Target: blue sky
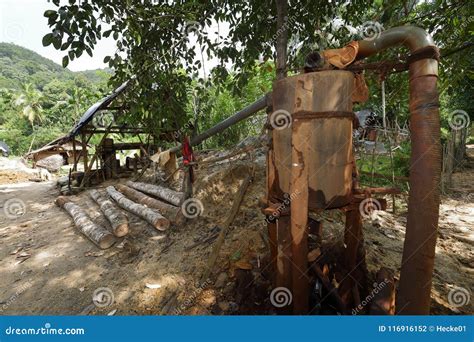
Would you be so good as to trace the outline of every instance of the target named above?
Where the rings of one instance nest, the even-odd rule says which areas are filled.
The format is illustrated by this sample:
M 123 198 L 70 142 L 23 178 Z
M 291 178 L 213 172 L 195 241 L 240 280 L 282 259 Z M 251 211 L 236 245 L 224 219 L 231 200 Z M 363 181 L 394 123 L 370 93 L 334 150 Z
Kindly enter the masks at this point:
M 46 0 L 0 0 L 0 42 L 4 42 L 13 43 L 32 50 L 47 58 L 48 58 L 59 64 L 60 64 L 65 51 L 56 51 L 52 46 L 46 47 L 42 47 L 42 38 L 46 33 L 50 32 L 47 23 L 47 18 L 43 17 L 44 11 L 48 9 L 55 9 L 54 5 Z M 106 66 L 103 62 L 104 57 L 114 53 L 116 48 L 114 39 L 104 39 L 99 41 L 94 51 L 93 58 L 84 53 L 78 60 L 75 60 L 69 64 L 68 69 L 75 71 L 102 68 Z

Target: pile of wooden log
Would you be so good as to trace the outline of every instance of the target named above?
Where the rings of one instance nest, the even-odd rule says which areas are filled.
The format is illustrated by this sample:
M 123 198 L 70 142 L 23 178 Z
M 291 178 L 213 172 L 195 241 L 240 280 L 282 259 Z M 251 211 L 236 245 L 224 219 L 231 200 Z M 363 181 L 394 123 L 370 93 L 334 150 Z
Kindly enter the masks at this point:
M 103 249 L 110 248 L 115 242 L 117 238 L 125 236 L 129 231 L 128 218 L 120 208 L 137 216 L 144 220 L 160 231 L 166 231 L 171 224 L 180 224 L 186 221 L 180 206 L 184 199 L 184 194 L 161 186 L 144 183 L 132 182 L 127 182 L 126 185 L 121 184 L 107 187 L 104 195 L 99 190 L 91 190 L 89 194 L 98 206 L 110 225 L 106 227 L 95 224 L 85 211 L 66 197 L 61 196 L 57 198 L 56 204 L 64 209 L 72 218 L 79 231 L 99 247 Z

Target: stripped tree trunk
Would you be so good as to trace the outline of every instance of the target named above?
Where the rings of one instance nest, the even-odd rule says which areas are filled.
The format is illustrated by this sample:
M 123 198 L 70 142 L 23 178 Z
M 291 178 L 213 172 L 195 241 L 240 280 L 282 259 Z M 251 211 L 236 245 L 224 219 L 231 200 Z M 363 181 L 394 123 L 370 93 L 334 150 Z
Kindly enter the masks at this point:
M 110 247 L 114 244 L 116 240 L 113 234 L 101 226 L 96 225 L 90 218 L 84 210 L 77 205 L 72 202 L 68 199 L 61 196 L 56 199 L 56 204 L 61 207 L 72 217 L 75 224 L 79 231 L 83 234 L 93 242 L 101 249 L 106 249 Z
M 164 231 L 169 227 L 170 223 L 168 219 L 167 219 L 157 212 L 140 204 L 135 203 L 127 198 L 121 193 L 116 190 L 112 185 L 106 188 L 108 195 L 117 202 L 119 206 L 128 211 L 142 218 L 149 223 L 154 226 L 157 230 Z
M 161 186 L 138 182 L 134 182 L 128 181 L 126 185 L 142 192 L 152 195 L 168 202 L 176 206 L 180 206 L 184 198 L 184 194 L 182 192 L 178 192 Z
M 153 198 L 142 193 L 125 185 L 120 184 L 115 186 L 117 190 L 118 190 L 131 200 L 146 206 L 150 208 L 157 209 L 161 214 L 169 219 L 172 223 L 176 224 L 180 224 L 184 222 L 185 218 L 182 212 L 181 208 L 166 203 Z
M 99 205 L 100 209 L 110 223 L 112 228 L 112 232 L 115 236 L 120 237 L 124 236 L 128 233 L 129 229 L 128 224 L 128 219 L 115 204 L 106 197 L 102 195 L 99 191 L 95 190 L 91 190 L 89 194 L 92 199 Z

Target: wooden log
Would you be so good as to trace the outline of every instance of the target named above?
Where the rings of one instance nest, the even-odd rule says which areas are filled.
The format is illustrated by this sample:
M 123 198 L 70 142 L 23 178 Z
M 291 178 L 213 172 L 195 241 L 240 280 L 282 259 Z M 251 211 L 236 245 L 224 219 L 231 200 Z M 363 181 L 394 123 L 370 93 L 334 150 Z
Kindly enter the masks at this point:
M 110 223 L 111 224 L 112 232 L 115 236 L 120 237 L 124 236 L 128 233 L 129 229 L 128 223 L 128 219 L 113 203 L 113 202 L 96 190 L 91 190 L 89 194 L 92 199 L 97 203 L 101 211 Z
M 81 233 L 87 237 L 101 249 L 106 249 L 110 247 L 114 244 L 116 240 L 113 234 L 101 226 L 96 225 L 82 208 L 75 204 L 65 197 L 61 196 L 56 199 L 55 203 L 59 206 L 63 208 L 73 219 L 74 223 Z
M 132 188 L 159 198 L 176 206 L 180 206 L 184 198 L 184 194 L 182 192 L 178 192 L 164 187 L 162 186 L 145 183 L 128 181 L 126 185 Z
M 170 224 L 169 220 L 164 217 L 159 213 L 151 209 L 140 204 L 138 204 L 130 200 L 112 186 L 108 186 L 106 190 L 110 197 L 116 201 L 120 207 L 142 218 L 149 223 L 158 230 L 163 231 L 167 229 Z
M 158 200 L 144 194 L 134 189 L 122 184 L 117 184 L 116 188 L 127 197 L 133 201 L 154 209 L 156 209 L 164 216 L 169 219 L 172 223 L 176 224 L 180 224 L 184 222 L 185 218 L 180 208 Z

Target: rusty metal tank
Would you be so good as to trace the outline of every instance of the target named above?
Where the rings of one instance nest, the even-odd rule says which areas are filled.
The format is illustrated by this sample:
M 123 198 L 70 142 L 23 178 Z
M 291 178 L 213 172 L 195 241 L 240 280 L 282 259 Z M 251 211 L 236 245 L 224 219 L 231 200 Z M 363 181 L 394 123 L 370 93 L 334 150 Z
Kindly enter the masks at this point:
M 291 123 L 297 120 L 306 120 L 311 127 L 310 132 L 307 137 L 308 148 L 306 154 L 302 156 L 305 163 L 309 166 L 308 173 L 309 195 L 309 209 L 323 209 L 340 207 L 349 203 L 351 195 L 353 162 L 352 141 L 353 114 L 352 109 L 352 95 L 354 87 L 354 76 L 351 71 L 331 70 L 301 74 L 276 81 L 273 90 L 273 111 L 269 118 L 273 128 L 273 150 L 269 159 L 272 164 L 271 170 L 274 174 L 269 178 L 271 193 L 277 197 L 272 200 L 284 200 L 289 195 L 296 195 L 290 193 L 290 185 L 292 161 L 291 154 L 292 134 L 298 134 Z

